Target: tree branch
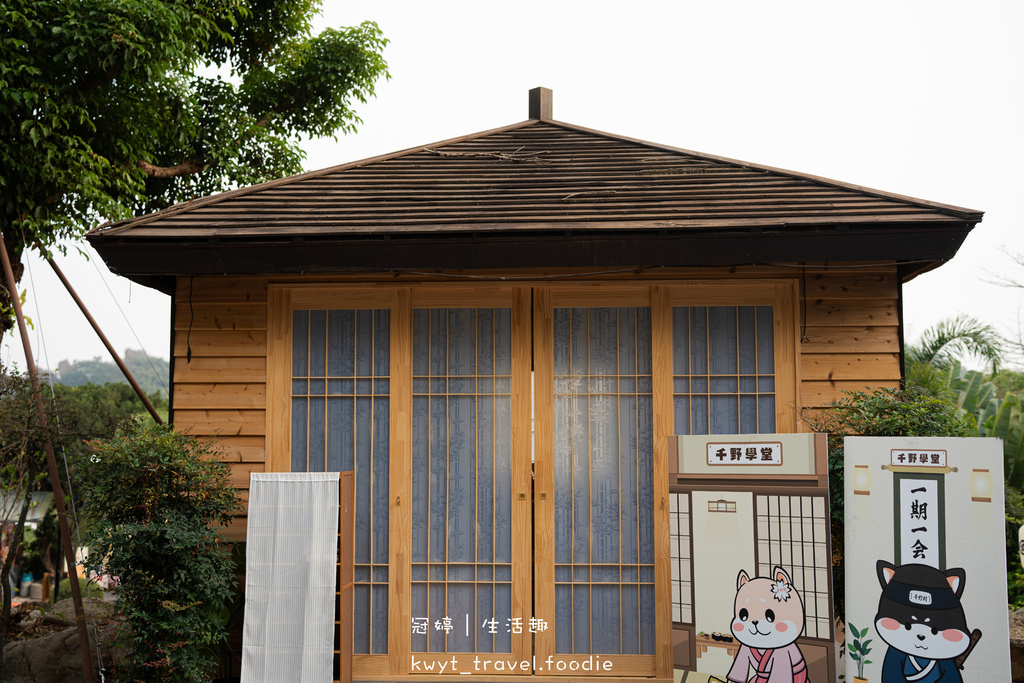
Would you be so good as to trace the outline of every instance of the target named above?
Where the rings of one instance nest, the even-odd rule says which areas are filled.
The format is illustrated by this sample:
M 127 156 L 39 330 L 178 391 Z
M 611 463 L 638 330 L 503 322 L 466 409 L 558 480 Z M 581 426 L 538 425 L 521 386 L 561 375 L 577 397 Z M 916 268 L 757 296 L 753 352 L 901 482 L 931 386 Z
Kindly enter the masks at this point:
M 203 170 L 204 165 L 194 160 L 190 160 L 177 165 L 164 167 L 154 165 L 144 161 L 137 161 L 136 166 L 149 176 L 156 178 L 171 178 L 183 175 L 192 175 L 197 174 Z

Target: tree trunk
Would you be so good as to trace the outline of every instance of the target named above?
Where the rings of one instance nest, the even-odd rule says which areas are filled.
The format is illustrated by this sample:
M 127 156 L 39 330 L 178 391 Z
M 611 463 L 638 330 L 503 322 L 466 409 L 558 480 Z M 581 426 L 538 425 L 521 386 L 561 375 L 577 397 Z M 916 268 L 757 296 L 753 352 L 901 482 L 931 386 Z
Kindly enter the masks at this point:
M 2 588 L 3 601 L 2 610 L 0 610 L 0 681 L 5 680 L 5 670 L 3 654 L 4 647 L 7 643 L 7 629 L 11 611 L 12 601 L 12 587 L 10 583 L 10 572 L 14 559 L 21 544 L 25 524 L 31 501 L 31 491 L 26 491 L 25 496 L 16 526 L 13 538 L 6 558 L 0 571 L 0 588 Z
M 12 299 L 12 295 L 0 277 L 0 307 L 8 310 L 8 315 L 0 315 L 0 336 L 5 334 L 16 326 L 13 309 Z M 24 270 L 24 266 L 20 261 L 21 254 L 19 249 L 16 256 L 10 256 L 12 267 L 15 277 L 16 282 L 20 282 Z M 18 292 L 14 292 L 13 296 L 18 296 Z

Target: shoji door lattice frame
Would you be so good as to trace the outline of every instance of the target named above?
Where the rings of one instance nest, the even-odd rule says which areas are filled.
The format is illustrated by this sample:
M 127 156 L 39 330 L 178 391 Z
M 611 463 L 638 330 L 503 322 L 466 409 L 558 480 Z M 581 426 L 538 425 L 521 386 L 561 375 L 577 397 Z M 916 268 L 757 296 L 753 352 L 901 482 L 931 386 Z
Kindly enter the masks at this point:
M 409 624 L 409 584 L 408 562 L 410 542 L 410 485 L 407 469 L 411 439 L 411 391 L 395 391 L 394 377 L 410 377 L 412 364 L 410 292 L 408 288 L 383 288 L 322 285 L 271 285 L 268 292 L 267 423 L 267 463 L 269 471 L 290 471 L 291 460 L 292 313 L 297 310 L 390 310 L 390 373 L 392 388 L 390 397 L 389 472 L 389 515 L 388 654 L 352 654 L 352 673 L 354 677 L 390 674 L 399 665 L 408 667 L 409 631 L 392 627 L 397 623 Z
M 535 559 L 536 604 L 538 615 L 553 626 L 535 638 L 535 650 L 538 662 L 551 659 L 567 663 L 582 656 L 557 654 L 555 626 L 556 620 L 555 492 L 554 375 L 554 310 L 560 308 L 650 308 L 652 349 L 653 500 L 655 504 L 653 515 L 655 606 L 655 654 L 602 655 L 602 659 L 611 663 L 611 669 L 594 671 L 591 675 L 632 676 L 672 678 L 668 542 L 668 513 L 658 502 L 668 500 L 667 478 L 658 474 L 667 471 L 667 445 L 661 435 L 669 435 L 671 415 L 671 321 L 664 316 L 668 308 L 667 293 L 663 287 L 591 284 L 539 287 L 534 289 L 535 448 L 535 521 L 537 532 Z M 569 675 L 577 674 L 566 667 L 561 673 Z M 543 672 L 549 675 L 561 672 L 555 670 Z
M 446 309 L 510 309 L 511 315 L 511 538 L 512 565 L 511 570 L 511 616 L 528 625 L 533 612 L 531 562 L 532 527 L 530 501 L 532 496 L 530 418 L 530 289 L 526 287 L 498 286 L 424 286 L 412 289 L 410 311 Z M 521 633 L 511 633 L 511 654 L 472 652 L 416 653 L 416 657 L 423 660 L 454 661 L 458 671 L 495 675 L 495 662 L 500 661 L 505 667 L 500 673 L 522 677 L 523 670 L 512 671 L 506 666 L 509 661 L 522 662 L 531 660 L 531 633 L 524 627 Z M 408 667 L 411 657 L 407 655 L 404 663 Z M 409 384 L 411 389 L 413 375 L 410 371 Z M 479 629 L 481 625 L 474 623 L 471 628 Z M 398 673 L 413 673 L 407 668 Z M 502 623 L 497 626 L 505 630 L 506 624 Z M 412 457 L 410 448 L 409 463 Z
M 672 676 L 671 587 L 670 580 L 667 439 L 673 432 L 672 307 L 772 305 L 776 388 L 776 432 L 796 432 L 799 400 L 799 340 L 798 283 L 792 279 L 602 283 L 521 282 L 516 286 L 483 283 L 475 286 L 452 284 L 353 285 L 349 284 L 270 284 L 268 295 L 267 418 L 267 471 L 288 471 L 291 466 L 291 376 L 292 314 L 293 310 L 382 309 L 390 310 L 390 491 L 389 524 L 388 655 L 353 655 L 354 677 L 410 675 L 411 561 L 412 345 L 413 308 L 510 307 L 513 311 L 513 457 L 524 467 L 513 467 L 513 503 L 528 508 L 532 496 L 535 525 L 528 514 L 519 516 L 514 537 L 520 555 L 534 559 L 533 572 L 526 561 L 516 571 L 513 612 L 555 621 L 543 611 L 554 605 L 553 521 L 552 420 L 553 399 L 552 312 L 555 307 L 651 307 L 653 380 L 655 595 L 655 655 L 621 655 L 613 659 L 612 677 L 649 676 L 669 680 Z M 530 469 L 530 362 L 534 368 L 535 455 L 536 469 L 531 491 Z M 535 653 L 554 653 L 554 631 L 532 634 Z M 529 659 L 531 642 L 524 637 L 514 651 L 517 658 Z
M 512 422 L 513 556 L 521 559 L 513 566 L 512 611 L 528 623 L 532 615 L 530 498 L 531 494 L 530 453 L 530 288 L 505 286 L 462 287 L 458 286 L 435 286 L 405 287 L 313 284 L 308 285 L 270 284 L 268 295 L 268 338 L 267 377 L 268 405 L 268 471 L 289 471 L 291 467 L 291 403 L 292 313 L 297 310 L 390 310 L 390 356 L 389 515 L 388 654 L 353 654 L 352 669 L 353 676 L 391 676 L 411 673 L 411 505 L 413 329 L 413 310 L 436 308 L 509 308 L 512 312 Z M 529 634 L 513 639 L 513 657 L 520 661 L 530 659 Z
M 749 306 L 771 306 L 773 310 L 774 364 L 775 386 L 775 431 L 779 433 L 797 432 L 800 381 L 799 370 L 799 315 L 798 311 L 799 285 L 795 279 L 752 279 L 710 282 L 706 281 L 678 282 L 666 287 L 670 318 L 674 307 Z

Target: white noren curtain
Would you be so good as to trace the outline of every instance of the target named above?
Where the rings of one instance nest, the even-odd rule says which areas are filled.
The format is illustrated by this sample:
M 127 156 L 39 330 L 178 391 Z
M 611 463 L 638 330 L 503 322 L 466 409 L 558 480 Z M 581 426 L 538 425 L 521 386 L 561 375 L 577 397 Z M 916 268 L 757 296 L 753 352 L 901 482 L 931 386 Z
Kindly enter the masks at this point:
M 250 483 L 246 556 L 246 589 L 241 679 L 242 683 L 328 683 L 332 682 L 339 517 L 339 473 L 252 473 Z

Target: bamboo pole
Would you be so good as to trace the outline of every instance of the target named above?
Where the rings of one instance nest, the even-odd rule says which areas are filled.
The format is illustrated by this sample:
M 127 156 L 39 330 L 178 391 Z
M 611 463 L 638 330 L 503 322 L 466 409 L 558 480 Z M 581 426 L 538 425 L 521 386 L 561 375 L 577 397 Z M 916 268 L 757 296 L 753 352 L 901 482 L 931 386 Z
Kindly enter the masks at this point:
M 51 257 L 46 260 L 81 310 L 92 327 L 131 386 L 135 391 L 157 424 L 163 424 L 163 421 L 154 407 L 127 367 L 106 337 L 82 301 Z
M 44 443 L 44 448 L 53 489 L 53 497 L 58 517 L 65 558 L 75 611 L 83 662 L 86 683 L 96 683 L 96 676 L 90 651 L 90 645 L 79 583 L 73 546 L 71 540 L 62 490 L 56 460 L 51 442 L 47 439 Z M 15 311 L 32 386 L 40 425 L 45 433 L 48 425 L 36 367 L 32 356 L 30 342 L 22 311 L 16 283 L 2 232 L 0 232 L 0 252 L 6 285 Z

